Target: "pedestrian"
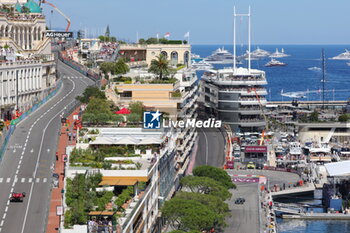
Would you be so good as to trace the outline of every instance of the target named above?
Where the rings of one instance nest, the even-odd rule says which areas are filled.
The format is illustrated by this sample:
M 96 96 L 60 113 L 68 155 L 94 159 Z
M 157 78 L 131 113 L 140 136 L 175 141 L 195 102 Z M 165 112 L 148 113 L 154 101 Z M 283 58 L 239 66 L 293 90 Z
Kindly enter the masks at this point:
M 94 221 L 93 221 L 90 219 L 88 223 L 88 228 L 89 232 L 88 230 L 89 233 L 93 232 L 93 229 Z
M 56 161 L 58 161 L 58 152 L 56 152 Z
M 108 222 L 108 226 L 109 232 L 107 233 L 113 233 L 113 228 L 112 221 L 110 221 Z
M 76 139 L 76 134 L 77 133 L 73 132 L 73 141 L 77 140 Z
M 69 141 L 71 141 L 72 133 L 70 132 L 68 133 Z

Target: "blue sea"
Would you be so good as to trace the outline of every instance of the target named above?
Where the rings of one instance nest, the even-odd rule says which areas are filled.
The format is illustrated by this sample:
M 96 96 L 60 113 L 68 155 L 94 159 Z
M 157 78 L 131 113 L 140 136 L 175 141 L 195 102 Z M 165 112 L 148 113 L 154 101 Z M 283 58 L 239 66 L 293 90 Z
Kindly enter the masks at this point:
M 304 100 L 321 100 L 322 82 L 322 71 L 312 71 L 307 68 L 314 67 L 322 67 L 321 53 L 323 48 L 325 50 L 326 66 L 325 100 L 347 100 L 350 96 L 350 67 L 346 63 L 350 61 L 337 60 L 328 59 L 344 52 L 350 45 L 260 45 L 256 46 L 252 46 L 252 51 L 258 47 L 273 53 L 278 48 L 280 52 L 283 47 L 286 53 L 292 56 L 276 59 L 289 65 L 282 67 L 263 67 L 271 58 L 266 58 L 262 60 L 252 61 L 252 68 L 264 70 L 266 73 L 266 77 L 268 82 L 267 89 L 269 93 L 267 99 L 271 101 L 292 100 L 289 98 L 281 95 L 281 93 L 296 92 L 305 92 L 305 96 Z M 207 57 L 218 48 L 223 47 L 232 53 L 233 49 L 233 45 L 192 45 L 192 52 L 199 55 L 203 58 Z M 246 46 L 237 46 L 237 55 L 243 54 L 246 50 Z M 232 65 L 228 64 L 226 65 L 214 65 L 215 68 L 232 67 Z M 203 72 L 198 72 L 199 79 Z M 237 66 L 246 66 L 246 64 Z

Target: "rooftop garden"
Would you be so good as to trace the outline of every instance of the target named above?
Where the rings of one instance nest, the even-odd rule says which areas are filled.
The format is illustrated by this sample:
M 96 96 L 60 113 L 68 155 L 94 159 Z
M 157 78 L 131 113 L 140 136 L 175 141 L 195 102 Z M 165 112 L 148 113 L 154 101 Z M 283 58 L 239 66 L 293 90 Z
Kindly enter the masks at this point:
M 102 175 L 100 174 L 95 175 L 86 177 L 82 174 L 78 174 L 74 179 L 67 178 L 66 191 L 65 198 L 66 196 L 66 203 L 69 208 L 65 213 L 64 225 L 66 229 L 76 224 L 82 225 L 87 223 L 87 216 L 88 212 L 95 210 L 105 210 L 105 206 L 113 199 L 114 193 L 105 191 L 106 192 L 97 192 L 96 189 L 98 185 L 102 180 Z
M 135 154 L 135 150 L 128 146 L 112 146 L 108 147 L 106 146 L 102 146 L 96 149 L 80 149 L 74 148 L 70 156 L 70 165 L 74 167 L 77 166 L 106 169 L 107 170 L 136 170 L 140 169 L 142 165 L 138 162 L 134 162 L 134 161 L 130 159 L 110 160 L 105 160 L 105 158 L 112 157 L 116 157 L 131 158 L 140 157 L 140 154 Z
M 344 114 L 340 115 L 338 119 L 340 123 L 341 122 L 349 122 L 350 120 L 350 114 Z
M 144 109 L 143 103 L 138 101 L 129 103 L 129 109 L 132 113 L 123 115 L 114 113 L 120 109 L 111 101 L 108 101 L 104 93 L 96 87 L 87 87 L 82 96 L 78 96 L 77 99 L 81 102 L 87 104 L 87 107 L 83 115 L 83 121 L 84 125 L 119 125 L 127 123 L 129 127 L 130 126 L 135 125 L 139 125 L 143 116 Z
M 100 211 L 107 210 L 116 212 L 113 218 L 124 215 L 124 211 L 129 205 L 134 195 L 134 187 L 132 186 L 125 187 L 115 186 L 113 191 L 98 191 L 99 184 L 102 180 L 102 175 L 98 174 L 91 176 L 86 176 L 82 174 L 78 174 L 73 179 L 67 178 L 67 183 L 65 195 L 66 199 L 66 203 L 69 209 L 65 212 L 64 227 L 66 228 L 70 228 L 74 225 L 85 225 L 88 219 L 88 213 L 91 211 Z M 147 185 L 145 182 L 138 182 L 136 188 L 140 191 L 138 196 L 141 197 Z

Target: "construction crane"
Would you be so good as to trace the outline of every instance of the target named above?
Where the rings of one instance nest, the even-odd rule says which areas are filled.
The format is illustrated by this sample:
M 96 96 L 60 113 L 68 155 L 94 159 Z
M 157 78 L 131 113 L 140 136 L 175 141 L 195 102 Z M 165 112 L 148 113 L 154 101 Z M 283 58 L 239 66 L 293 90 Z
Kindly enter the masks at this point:
M 261 103 L 260 97 L 257 92 L 256 88 L 248 88 L 248 93 L 251 93 L 249 92 L 254 91 L 256 97 L 258 101 L 260 108 L 262 112 L 262 114 L 266 123 L 266 126 L 262 133 L 261 142 L 260 140 L 260 145 L 262 145 L 264 140 L 265 134 L 265 132 L 269 130 L 269 124 L 268 119 L 266 115 L 264 110 L 264 106 Z
M 66 32 L 68 32 L 71 24 L 70 18 L 69 18 L 60 10 L 54 5 L 52 3 L 48 2 L 45 0 L 41 0 L 40 3 L 41 6 L 41 3 L 47 4 L 54 8 L 56 11 L 66 19 L 68 24 L 66 28 Z

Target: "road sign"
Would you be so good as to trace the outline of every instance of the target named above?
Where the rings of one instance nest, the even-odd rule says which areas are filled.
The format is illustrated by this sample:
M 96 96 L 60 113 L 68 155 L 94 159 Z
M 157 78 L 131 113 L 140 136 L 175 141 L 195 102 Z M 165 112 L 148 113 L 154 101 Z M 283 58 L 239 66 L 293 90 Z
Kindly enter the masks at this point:
M 56 206 L 56 215 L 58 216 L 62 216 L 63 214 L 63 206 Z

